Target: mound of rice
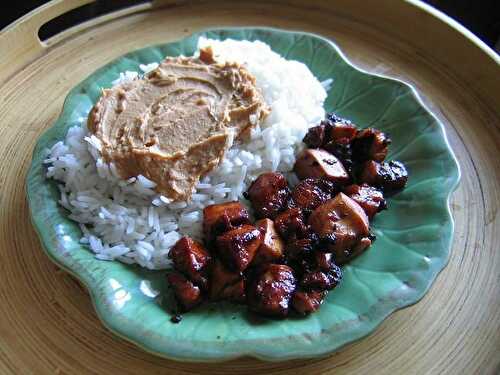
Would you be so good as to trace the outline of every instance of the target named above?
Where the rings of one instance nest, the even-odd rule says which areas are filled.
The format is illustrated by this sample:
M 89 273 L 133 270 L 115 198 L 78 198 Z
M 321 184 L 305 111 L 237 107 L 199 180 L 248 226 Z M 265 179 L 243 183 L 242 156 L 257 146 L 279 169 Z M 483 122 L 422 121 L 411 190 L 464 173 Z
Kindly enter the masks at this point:
M 201 240 L 202 210 L 206 205 L 240 199 L 247 204 L 241 195 L 259 174 L 266 171 L 280 171 L 286 174 L 293 185 L 294 176 L 291 172 L 297 154 L 302 146 L 302 139 L 308 128 L 324 117 L 323 103 L 327 95 L 325 88 L 331 81 L 321 84 L 304 64 L 287 60 L 271 50 L 266 43 L 228 40 L 221 41 L 199 38 L 198 47 L 211 46 L 218 60 L 235 61 L 246 64 L 248 70 L 256 77 L 256 81 L 271 109 L 271 113 L 252 133 L 250 142 L 243 144 L 234 144 L 218 167 L 199 182 L 190 202 L 171 202 L 154 191 L 155 183 L 142 176 L 124 181 L 118 178 L 114 166 L 105 164 L 100 155 L 100 144 L 98 139 L 88 134 L 83 118 L 82 125 L 70 128 L 64 141 L 56 143 L 48 152 L 47 163 L 47 177 L 57 180 L 61 195 L 59 203 L 70 212 L 69 218 L 79 223 L 83 234 L 81 242 L 88 245 L 100 260 L 117 260 L 130 264 L 136 263 L 151 270 L 169 268 L 170 262 L 167 256 L 170 249 L 181 236 L 186 235 Z M 156 68 L 157 64 L 140 65 L 141 72 L 122 72 L 112 84 L 134 79 L 139 75 Z

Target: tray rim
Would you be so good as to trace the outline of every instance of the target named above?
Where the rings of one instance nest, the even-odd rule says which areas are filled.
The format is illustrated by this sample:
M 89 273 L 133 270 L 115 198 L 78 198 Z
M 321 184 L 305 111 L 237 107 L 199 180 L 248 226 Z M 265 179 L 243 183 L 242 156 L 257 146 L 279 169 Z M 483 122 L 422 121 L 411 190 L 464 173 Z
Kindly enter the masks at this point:
M 32 63 L 58 45 L 78 33 L 122 17 L 133 15 L 138 13 L 166 9 L 173 9 L 184 6 L 195 5 L 208 0 L 154 0 L 150 3 L 139 4 L 105 14 L 71 27 L 51 37 L 45 41 L 40 41 L 37 34 L 39 29 L 43 24 L 56 17 L 80 6 L 92 3 L 97 0 L 51 0 L 51 1 L 31 11 L 0 30 L 0 49 L 8 48 L 14 51 L 0 62 L 0 87 L 14 75 L 28 64 Z M 453 42 L 461 48 L 477 50 L 481 52 L 482 63 L 490 65 L 488 69 L 495 67 L 500 70 L 500 55 L 473 33 L 454 19 L 432 6 L 420 0 L 405 0 L 400 2 L 392 3 L 387 0 L 383 0 L 392 8 L 396 6 L 402 9 L 408 6 L 415 11 L 420 11 L 433 17 L 438 27 L 444 26 L 451 31 L 455 31 L 458 38 L 453 38 Z M 500 102 L 496 94 L 500 89 L 500 79 L 486 81 L 487 88 L 480 86 L 474 88 L 475 92 L 489 108 L 495 110 Z M 295 5 L 304 3 L 309 4 L 306 0 L 272 0 L 277 6 Z M 317 0 L 310 0 L 311 4 L 328 7 L 332 4 L 327 1 Z M 267 0 L 255 0 L 254 3 L 266 5 Z M 483 71 L 473 65 L 470 69 L 477 69 L 478 74 Z M 461 70 L 453 70 L 460 78 Z M 220 0 L 219 3 L 225 3 L 227 0 Z M 479 60 L 477 66 L 482 65 Z M 239 2 L 245 4 L 244 0 Z
M 57 34 L 51 37 L 45 42 L 39 41 L 42 47 L 47 47 L 53 44 L 53 40 L 59 40 L 77 31 L 85 29 L 106 20 L 118 17 L 127 14 L 152 9 L 159 9 L 174 5 L 177 3 L 180 4 L 179 0 L 159 0 L 148 3 L 127 7 L 117 11 L 113 11 L 68 28 Z M 92 3 L 97 0 L 50 0 L 49 2 L 38 7 L 27 13 L 0 29 L 0 35 L 8 35 L 40 14 L 44 14 L 47 10 L 51 10 L 50 16 L 56 17 L 80 6 Z M 500 65 L 500 55 L 471 31 L 454 19 L 438 9 L 420 0 L 405 0 L 403 1 L 430 14 L 465 36 L 470 41 L 486 53 L 492 59 Z M 3 42 L 0 38 L 0 47 Z M 54 9 L 60 6 L 62 6 L 58 9 Z

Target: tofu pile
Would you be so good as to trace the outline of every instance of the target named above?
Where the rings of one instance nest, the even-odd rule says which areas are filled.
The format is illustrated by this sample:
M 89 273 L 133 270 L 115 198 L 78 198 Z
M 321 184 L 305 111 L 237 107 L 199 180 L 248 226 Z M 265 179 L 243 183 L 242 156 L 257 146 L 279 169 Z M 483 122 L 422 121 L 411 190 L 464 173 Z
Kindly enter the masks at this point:
M 329 291 L 335 288 L 342 279 L 341 266 L 361 254 L 370 247 L 375 238 L 370 232 L 370 220 L 387 206 L 384 195 L 394 194 L 406 186 L 408 174 L 403 164 L 397 161 L 385 162 L 391 140 L 382 131 L 371 128 L 361 130 L 349 121 L 329 113 L 320 125 L 310 128 L 303 141 L 308 147 L 297 156 L 294 171 L 301 182 L 291 188 L 284 175 L 276 172 L 266 172 L 257 177 L 243 196 L 250 201 L 256 222 L 252 223 L 248 210 L 238 201 L 207 206 L 203 212 L 204 245 L 187 237 L 178 241 L 170 253 L 175 270 L 166 276 L 178 303 L 178 312 L 186 312 L 205 301 L 225 300 L 246 305 L 253 312 L 274 318 L 284 318 L 294 311 L 301 315 L 311 314 L 320 307 Z

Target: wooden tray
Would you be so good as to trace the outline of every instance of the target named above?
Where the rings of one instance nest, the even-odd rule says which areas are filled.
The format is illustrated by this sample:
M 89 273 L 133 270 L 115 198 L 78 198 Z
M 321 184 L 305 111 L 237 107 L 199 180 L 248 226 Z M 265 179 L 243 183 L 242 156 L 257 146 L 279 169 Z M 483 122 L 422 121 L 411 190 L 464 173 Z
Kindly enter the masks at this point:
M 211 1 L 170 0 L 138 6 L 97 18 L 60 34 L 41 44 L 36 36 L 39 27 L 51 19 L 90 0 L 62 0 L 52 2 L 27 15 L 0 33 L 0 266 L 1 319 L 0 324 L 0 373 L 179 373 L 183 372 L 230 373 L 260 373 L 300 371 L 304 373 L 408 373 L 491 374 L 500 372 L 500 220 L 497 215 L 500 198 L 500 59 L 478 39 L 453 21 L 429 7 L 414 1 L 371 0 Z M 200 29 L 228 25 L 261 25 L 314 32 L 334 39 L 352 61 L 362 68 L 402 79 L 416 86 L 429 106 L 445 124 L 450 142 L 461 164 L 462 181 L 451 202 L 456 223 L 454 245 L 450 262 L 421 302 L 391 315 L 374 334 L 325 359 L 270 364 L 248 359 L 218 364 L 198 364 L 178 363 L 155 357 L 116 337 L 105 329 L 97 319 L 86 291 L 67 274 L 57 269 L 42 252 L 36 235 L 30 224 L 24 190 L 24 180 L 36 139 L 57 117 L 67 92 L 91 72 L 117 56 L 146 45 L 175 40 Z

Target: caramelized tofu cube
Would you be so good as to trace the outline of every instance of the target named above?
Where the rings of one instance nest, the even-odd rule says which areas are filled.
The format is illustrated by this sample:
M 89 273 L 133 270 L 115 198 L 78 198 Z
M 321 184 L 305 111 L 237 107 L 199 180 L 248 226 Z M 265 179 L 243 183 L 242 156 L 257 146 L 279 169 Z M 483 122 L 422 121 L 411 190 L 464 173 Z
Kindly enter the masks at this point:
M 217 237 L 216 244 L 217 252 L 221 259 L 228 268 L 240 271 L 245 270 L 253 259 L 262 242 L 262 235 L 258 228 L 251 225 L 244 225 L 229 231 Z
M 305 179 L 298 183 L 293 190 L 291 194 L 293 204 L 297 207 L 303 210 L 306 214 L 311 212 L 314 209 L 332 197 L 332 194 L 336 194 L 338 190 L 333 182 L 322 179 Z
M 242 303 L 246 301 L 245 284 L 245 280 L 241 272 L 233 271 L 228 270 L 219 260 L 215 260 L 212 266 L 211 272 L 209 296 L 211 301 L 224 300 L 228 300 L 233 302 Z
M 387 208 L 386 202 L 381 191 L 373 187 L 366 184 L 360 185 L 350 185 L 344 189 L 344 193 L 347 195 L 362 207 L 365 212 L 370 220 L 375 216 L 375 214 Z
M 207 277 L 207 273 L 208 265 L 211 259 L 211 257 L 202 245 L 188 237 L 184 237 L 179 240 L 176 243 L 172 248 L 169 254 L 173 261 L 175 268 L 184 274 L 197 285 L 206 290 L 208 282 Z
M 256 226 L 261 233 L 262 237 L 262 242 L 258 249 L 256 254 L 252 262 L 255 265 L 277 261 L 283 257 L 284 248 L 285 246 L 283 241 L 277 232 L 274 225 L 273 221 L 269 219 L 265 218 L 260 220 L 256 222 Z
M 386 135 L 386 134 L 376 129 L 368 128 L 360 131 L 356 136 L 352 143 L 352 153 L 353 157 L 356 161 L 361 162 L 368 160 L 374 160 L 380 162 L 384 160 L 388 152 L 388 147 L 391 141 Z
M 321 124 L 320 125 L 309 128 L 308 132 L 307 133 L 303 139 L 303 142 L 310 148 L 319 148 L 323 145 L 325 137 L 325 125 Z
M 202 295 L 199 287 L 195 285 L 190 281 L 186 277 L 180 273 L 175 271 L 168 274 L 167 277 L 168 282 L 173 291 L 176 300 L 180 308 L 181 312 L 186 312 L 192 309 L 202 302 Z
M 362 168 L 359 175 L 359 181 L 366 184 L 379 187 L 382 180 L 380 173 L 381 164 L 372 160 L 363 164 Z
M 398 161 L 393 161 L 381 163 L 372 160 L 364 163 L 359 179 L 360 181 L 373 186 L 379 187 L 386 193 L 391 193 L 403 189 L 407 182 L 408 174 L 404 164 Z
M 257 218 L 269 218 L 274 219 L 278 213 L 284 210 L 288 201 L 290 193 L 286 179 L 282 174 L 274 172 L 262 173 L 251 185 L 245 195 L 249 199 L 251 203 Z
M 304 149 L 298 156 L 294 166 L 294 170 L 299 179 L 314 178 L 323 178 L 340 184 L 344 184 L 348 182 L 350 178 L 341 162 L 334 156 L 325 150 L 319 149 Z
M 286 247 L 286 253 L 287 259 L 294 261 L 300 260 L 306 257 L 312 253 L 316 244 L 315 240 L 308 238 L 304 238 L 302 239 L 292 239 L 287 242 Z
M 309 218 L 309 224 L 319 237 L 322 244 L 326 247 L 326 251 L 334 252 L 336 261 L 339 253 L 347 249 L 351 249 L 361 238 L 369 235 L 369 226 L 368 217 L 360 206 L 353 200 L 344 194 L 340 193 L 334 198 L 329 200 L 314 210 Z
M 219 204 L 210 205 L 204 208 L 203 213 L 204 216 L 203 227 L 206 243 L 211 244 L 216 237 L 216 236 L 241 225 L 250 223 L 247 209 L 241 204 L 241 203 L 234 201 L 236 202 L 230 202 Z
M 317 268 L 322 271 L 326 271 L 326 272 L 330 271 L 335 264 L 333 260 L 333 254 L 331 253 L 316 251 L 314 254 L 314 261 Z
M 351 145 L 345 137 L 337 141 L 333 141 L 326 143 L 323 147 L 326 151 L 330 153 L 340 160 L 342 164 L 348 173 L 351 173 L 353 164 L 352 155 L 352 149 Z
M 325 125 L 325 143 L 329 141 L 336 141 L 340 139 L 346 139 L 349 143 L 355 137 L 358 131 L 357 126 L 351 122 L 351 121 L 341 117 L 332 112 L 327 114 L 325 120 L 320 123 Z
M 279 234 L 285 239 L 296 237 L 300 238 L 307 231 L 307 227 L 304 222 L 304 216 L 302 210 L 298 208 L 290 208 L 277 216 L 274 222 L 275 227 Z
M 326 137 L 325 135 L 326 142 L 337 142 L 341 140 L 345 143 L 350 143 L 356 136 L 358 132 L 357 127 L 353 124 L 347 121 L 339 122 L 330 122 L 329 126 L 326 127 Z
M 319 271 L 314 271 L 312 272 L 308 272 L 304 274 L 299 284 L 306 289 L 323 290 L 329 290 L 330 281 L 327 274 L 323 272 Z
M 311 272 L 307 272 L 303 275 L 300 283 L 303 288 L 309 290 L 313 289 L 316 290 L 330 290 L 336 287 L 342 278 L 342 272 L 340 268 L 336 264 L 332 264 L 329 270 L 325 271 L 317 270 Z
M 319 309 L 327 293 L 328 292 L 322 291 L 315 291 L 317 290 L 305 291 L 301 290 L 295 292 L 292 299 L 292 306 L 299 314 L 303 315 L 307 315 L 314 312 Z
M 346 263 L 352 259 L 360 255 L 371 246 L 374 237 L 368 236 L 360 239 L 352 248 L 344 250 L 336 253 L 335 258 L 336 262 L 341 265 Z
M 286 265 L 268 264 L 261 269 L 251 284 L 248 291 L 248 305 L 251 310 L 266 315 L 276 317 L 284 317 L 288 315 L 292 295 L 296 287 L 296 280 L 294 276 L 292 268 Z

